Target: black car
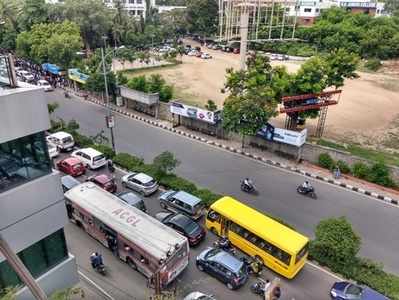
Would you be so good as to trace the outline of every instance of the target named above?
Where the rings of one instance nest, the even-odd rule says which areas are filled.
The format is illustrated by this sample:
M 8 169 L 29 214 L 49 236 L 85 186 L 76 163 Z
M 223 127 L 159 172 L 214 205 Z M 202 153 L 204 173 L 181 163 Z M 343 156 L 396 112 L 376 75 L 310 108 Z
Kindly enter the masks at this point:
M 209 247 L 198 255 L 196 261 L 197 268 L 201 271 L 204 271 L 215 277 L 224 283 L 230 290 L 236 289 L 245 284 L 248 279 L 248 269 L 244 262 L 237 258 L 231 254 L 221 249 Z
M 126 192 L 121 192 L 116 195 L 123 201 L 131 206 L 135 207 L 139 209 L 144 212 L 147 212 L 147 210 L 144 202 L 142 198 L 133 192 L 128 191 Z
M 80 182 L 76 179 L 70 175 L 66 175 L 66 176 L 61 177 L 61 180 L 63 191 L 66 192 L 76 186 L 80 184 Z
M 190 246 L 198 245 L 205 237 L 206 233 L 203 227 L 194 221 L 190 218 L 184 215 L 179 213 L 166 212 L 162 212 L 155 215 L 155 218 L 162 222 L 164 224 L 172 228 L 181 234 L 187 237 Z

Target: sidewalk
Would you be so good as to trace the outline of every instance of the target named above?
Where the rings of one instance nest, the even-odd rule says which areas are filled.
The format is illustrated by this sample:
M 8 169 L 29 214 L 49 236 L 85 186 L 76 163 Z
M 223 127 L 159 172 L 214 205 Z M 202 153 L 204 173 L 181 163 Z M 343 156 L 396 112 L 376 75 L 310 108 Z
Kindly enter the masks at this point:
M 250 158 L 278 167 L 310 177 L 343 187 L 378 199 L 398 206 L 399 191 L 383 187 L 348 175 L 344 175 L 338 180 L 334 179 L 332 173 L 308 162 L 297 163 L 294 161 L 283 158 L 274 153 L 262 150 L 248 145 L 242 150 L 241 147 L 241 142 L 231 140 L 219 139 L 181 126 L 174 128 L 171 122 L 164 120 L 158 120 L 147 115 L 124 107 L 118 107 L 113 104 L 108 105 L 113 111 L 134 119 L 142 121 L 152 125 L 204 143 L 224 149 L 227 151 L 243 155 Z M 83 93 L 74 93 L 76 98 L 92 102 L 99 105 L 106 106 L 103 102 L 90 96 L 83 98 L 79 95 Z

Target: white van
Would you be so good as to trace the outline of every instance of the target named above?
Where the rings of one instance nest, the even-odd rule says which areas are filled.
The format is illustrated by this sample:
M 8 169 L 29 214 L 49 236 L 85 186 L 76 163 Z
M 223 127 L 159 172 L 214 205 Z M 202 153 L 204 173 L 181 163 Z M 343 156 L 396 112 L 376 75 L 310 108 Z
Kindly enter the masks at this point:
M 91 169 L 97 169 L 107 164 L 107 161 L 104 155 L 100 152 L 92 148 L 84 148 L 74 151 L 70 156 L 75 157 L 82 161 L 83 164 Z
M 59 150 L 63 151 L 69 151 L 73 150 L 75 143 L 72 135 L 68 133 L 62 131 L 54 133 L 48 136 L 47 137 L 47 141 L 56 145 Z

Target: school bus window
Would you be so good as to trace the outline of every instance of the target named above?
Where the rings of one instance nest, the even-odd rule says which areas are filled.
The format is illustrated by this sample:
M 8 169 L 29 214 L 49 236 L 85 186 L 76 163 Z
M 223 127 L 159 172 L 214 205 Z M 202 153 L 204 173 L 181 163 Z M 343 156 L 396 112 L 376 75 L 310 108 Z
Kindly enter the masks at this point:
M 251 243 L 256 245 L 257 239 L 258 239 L 257 236 L 253 235 L 250 235 L 248 238 L 248 239 Z
M 298 253 L 296 256 L 296 262 L 294 263 L 297 263 L 305 256 L 308 251 L 308 244 L 306 244 Z
M 214 222 L 217 221 L 219 222 L 220 218 L 220 214 L 219 214 L 212 210 L 210 210 L 208 214 L 208 219 L 209 219 Z

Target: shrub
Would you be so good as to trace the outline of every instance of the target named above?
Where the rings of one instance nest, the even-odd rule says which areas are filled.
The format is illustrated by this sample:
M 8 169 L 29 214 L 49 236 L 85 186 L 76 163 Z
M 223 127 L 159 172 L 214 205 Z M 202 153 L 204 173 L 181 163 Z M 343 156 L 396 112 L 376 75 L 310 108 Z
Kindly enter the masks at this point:
M 166 102 L 168 102 L 172 99 L 173 95 L 173 86 L 169 85 L 164 85 L 159 91 L 159 97 L 160 101 L 168 103 Z
M 343 217 L 338 218 L 332 218 L 320 221 L 316 228 L 315 234 L 316 238 L 311 242 L 310 251 L 310 255 L 320 263 L 327 266 L 336 272 L 341 272 L 342 270 L 351 266 L 357 254 L 360 249 L 361 239 L 353 230 L 351 224 Z
M 380 60 L 375 58 L 372 58 L 367 60 L 364 66 L 369 70 L 373 71 L 377 71 L 382 65 L 382 64 Z
M 349 174 L 351 172 L 351 168 L 350 167 L 345 161 L 339 160 L 338 160 L 336 164 L 339 168 L 341 172 L 341 173 L 345 174 Z
M 365 179 L 369 176 L 370 168 L 365 164 L 361 162 L 358 162 L 354 164 L 352 168 L 352 172 L 354 176 L 361 179 Z
M 193 183 L 183 178 L 177 176 L 173 174 L 168 175 L 164 176 L 160 179 L 160 184 L 166 187 L 166 188 L 178 191 L 178 190 L 182 190 L 188 193 L 194 194 L 196 192 L 197 188 Z
M 89 147 L 93 146 L 94 142 L 93 140 L 86 136 L 81 134 L 76 131 L 72 131 L 66 130 L 68 132 L 73 136 L 74 140 L 76 145 L 82 148 Z
M 379 162 L 379 163 L 374 164 L 370 169 L 369 175 L 368 175 L 367 179 L 372 182 L 383 186 L 389 187 L 393 187 L 395 186 L 395 182 L 393 180 L 390 175 L 390 172 L 388 168 L 383 162 Z
M 174 156 L 173 153 L 172 153 L 168 151 L 164 151 L 159 155 L 155 157 L 153 161 L 153 165 L 160 176 L 165 175 L 173 171 L 180 163 Z
M 147 90 L 147 80 L 145 76 L 143 75 L 141 76 L 135 77 L 129 80 L 127 84 L 128 88 L 144 92 L 148 91 Z
M 91 147 L 104 154 L 107 159 L 113 159 L 115 155 L 115 153 L 112 148 L 106 145 L 100 144 L 93 144 Z
M 335 164 L 334 160 L 331 157 L 328 153 L 321 153 L 319 156 L 318 162 L 319 166 L 320 166 L 327 169 L 332 170 Z
M 205 205 L 209 207 L 212 204 L 217 200 L 221 198 L 222 196 L 214 193 L 207 189 L 198 189 L 192 194 L 194 195 L 202 200 Z
M 137 171 L 138 167 L 142 166 L 144 164 L 144 160 L 141 158 L 136 157 L 131 155 L 127 153 L 119 153 L 114 156 L 113 160 L 114 162 L 122 167 L 132 171 Z

